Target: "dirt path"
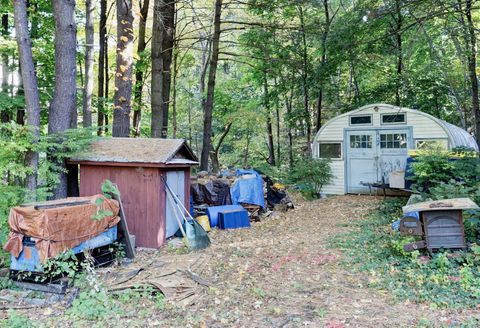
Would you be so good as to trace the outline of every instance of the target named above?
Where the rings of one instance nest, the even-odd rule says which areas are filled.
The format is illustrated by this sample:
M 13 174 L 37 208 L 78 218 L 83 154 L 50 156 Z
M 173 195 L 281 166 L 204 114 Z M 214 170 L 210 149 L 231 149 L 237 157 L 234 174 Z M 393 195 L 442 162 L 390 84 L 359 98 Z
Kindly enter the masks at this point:
M 211 233 L 212 246 L 201 252 L 202 258 L 207 258 L 202 269 L 195 272 L 212 283 L 211 287 L 203 288 L 195 304 L 186 309 L 168 304 L 162 311 L 143 304 L 127 304 L 122 316 L 106 323 L 96 323 L 100 326 L 131 327 L 275 327 L 328 327 L 332 328 L 353 327 L 455 327 L 472 315 L 480 317 L 480 313 L 432 310 L 423 305 L 396 302 L 389 296 L 389 292 L 366 288 L 368 278 L 352 271 L 341 262 L 349 256 L 329 247 L 328 239 L 348 230 L 348 222 L 362 219 L 381 202 L 373 197 L 341 196 L 311 202 L 299 201 L 296 209 L 253 224 L 252 229 L 245 229 L 222 231 L 216 230 Z M 43 316 L 44 310 L 39 310 L 36 314 L 29 310 L 30 318 L 45 322 L 50 326 L 71 326 L 71 322 L 59 312 L 48 313 L 48 317 Z M 139 252 L 136 263 L 159 262 L 167 256 L 172 257 L 172 251 L 165 248 L 156 252 Z M 196 253 L 175 256 L 189 259 L 200 255 Z
M 216 231 L 211 234 L 213 245 L 206 252 L 211 258 L 207 267 L 201 274 L 215 284 L 195 305 L 184 312 L 179 311 L 177 315 L 186 315 L 184 324 L 212 327 L 297 327 L 301 326 L 322 327 L 410 327 L 420 325 L 443 326 L 447 327 L 469 317 L 468 313 L 433 311 L 423 305 L 394 302 L 387 291 L 379 291 L 366 288 L 366 278 L 351 272 L 341 262 L 343 256 L 340 252 L 328 247 L 328 239 L 346 230 L 345 224 L 352 220 L 360 220 L 379 204 L 379 200 L 372 197 L 344 196 L 309 202 L 301 202 L 295 210 L 256 224 L 249 230 Z M 181 322 L 170 317 L 169 324 L 176 325 Z

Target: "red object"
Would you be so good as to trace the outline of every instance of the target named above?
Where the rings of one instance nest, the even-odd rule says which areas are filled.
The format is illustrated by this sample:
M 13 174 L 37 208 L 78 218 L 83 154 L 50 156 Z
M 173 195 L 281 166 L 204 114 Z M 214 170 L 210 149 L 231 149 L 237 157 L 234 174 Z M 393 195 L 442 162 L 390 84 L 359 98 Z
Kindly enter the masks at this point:
M 94 151 L 99 147 L 94 144 L 92 147 L 93 151 L 82 154 L 69 160 L 69 164 L 80 164 L 80 196 L 91 195 L 101 192 L 101 185 L 107 179 L 117 184 L 120 192 L 130 233 L 135 235 L 136 246 L 150 248 L 158 248 L 166 243 L 165 235 L 166 229 L 166 189 L 161 178 L 162 174 L 166 179 L 166 172 L 171 171 L 183 171 L 185 184 L 185 207 L 189 210 L 190 188 L 190 167 L 195 164 L 197 160 L 186 143 L 181 139 L 180 146 L 168 139 L 152 139 L 130 138 L 111 138 L 100 141 L 107 142 L 110 149 L 107 157 L 104 152 L 99 155 L 99 151 Z M 145 149 L 145 156 L 139 158 L 139 147 Z M 172 153 L 159 157 L 160 150 Z M 118 149 L 119 154 L 115 154 L 111 149 Z M 166 141 L 167 145 L 173 144 L 174 148 L 164 146 Z M 155 146 L 159 150 L 155 153 Z M 134 159 L 131 154 L 135 154 Z

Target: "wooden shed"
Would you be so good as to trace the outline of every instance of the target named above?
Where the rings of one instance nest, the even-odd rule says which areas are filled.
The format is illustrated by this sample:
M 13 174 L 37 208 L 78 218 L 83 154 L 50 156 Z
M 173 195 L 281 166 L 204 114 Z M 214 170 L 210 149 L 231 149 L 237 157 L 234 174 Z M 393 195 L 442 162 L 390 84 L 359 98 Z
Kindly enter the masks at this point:
M 105 138 L 94 142 L 89 149 L 73 156 L 67 163 L 79 165 L 80 179 L 80 196 L 94 195 L 100 192 L 101 185 L 104 180 L 108 179 L 117 184 L 120 190 L 130 232 L 136 236 L 136 246 L 151 248 L 157 248 L 165 244 L 167 238 L 173 235 L 178 229 L 178 225 L 175 215 L 175 205 L 167 195 L 165 186 L 162 179 L 164 177 L 169 185 L 184 203 L 185 207 L 189 209 L 190 187 L 190 171 L 192 166 L 198 164 L 198 160 L 184 139 L 111 138 Z

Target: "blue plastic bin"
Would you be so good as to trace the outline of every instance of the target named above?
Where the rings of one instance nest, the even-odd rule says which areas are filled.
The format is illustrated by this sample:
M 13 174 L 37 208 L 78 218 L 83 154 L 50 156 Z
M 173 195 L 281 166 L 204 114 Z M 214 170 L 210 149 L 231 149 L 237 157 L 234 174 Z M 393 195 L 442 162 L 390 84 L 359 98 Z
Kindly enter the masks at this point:
M 218 218 L 218 227 L 221 229 L 227 229 L 246 228 L 250 227 L 250 222 L 247 210 L 244 209 L 240 210 L 233 210 L 223 211 L 219 213 Z
M 218 217 L 219 213 L 224 211 L 239 210 L 243 210 L 243 207 L 240 205 L 224 205 L 222 206 L 216 206 L 208 207 L 206 211 L 207 216 L 208 215 L 210 223 L 211 228 L 216 227 L 218 224 Z

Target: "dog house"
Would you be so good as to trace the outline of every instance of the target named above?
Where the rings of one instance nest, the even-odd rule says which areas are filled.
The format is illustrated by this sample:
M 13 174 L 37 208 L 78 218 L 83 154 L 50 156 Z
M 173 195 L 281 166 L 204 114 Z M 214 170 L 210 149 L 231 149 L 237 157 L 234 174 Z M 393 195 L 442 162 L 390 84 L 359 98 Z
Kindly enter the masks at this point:
M 157 248 L 165 244 L 167 238 L 175 234 L 179 227 L 178 222 L 175 216 L 176 206 L 167 194 L 163 178 L 183 202 L 185 207 L 189 209 L 190 189 L 190 173 L 191 167 L 198 164 L 196 157 L 184 139 L 111 138 L 106 138 L 93 142 L 89 149 L 72 157 L 67 163 L 79 165 L 80 179 L 80 195 L 84 196 L 97 194 L 101 192 L 101 184 L 107 179 L 117 184 L 120 191 L 130 233 L 134 234 L 136 238 L 136 246 L 151 248 Z
M 314 158 L 326 158 L 331 159 L 331 166 L 334 177 L 331 183 L 323 187 L 323 192 L 330 194 L 363 193 L 369 193 L 368 184 L 383 183 L 389 183 L 389 176 L 392 172 L 405 170 L 408 150 L 425 148 L 433 145 L 448 149 L 462 146 L 471 148 L 478 151 L 478 146 L 472 136 L 466 131 L 445 121 L 441 120 L 421 111 L 384 104 L 371 104 L 338 116 L 325 123 L 315 136 L 312 145 L 312 154 Z

